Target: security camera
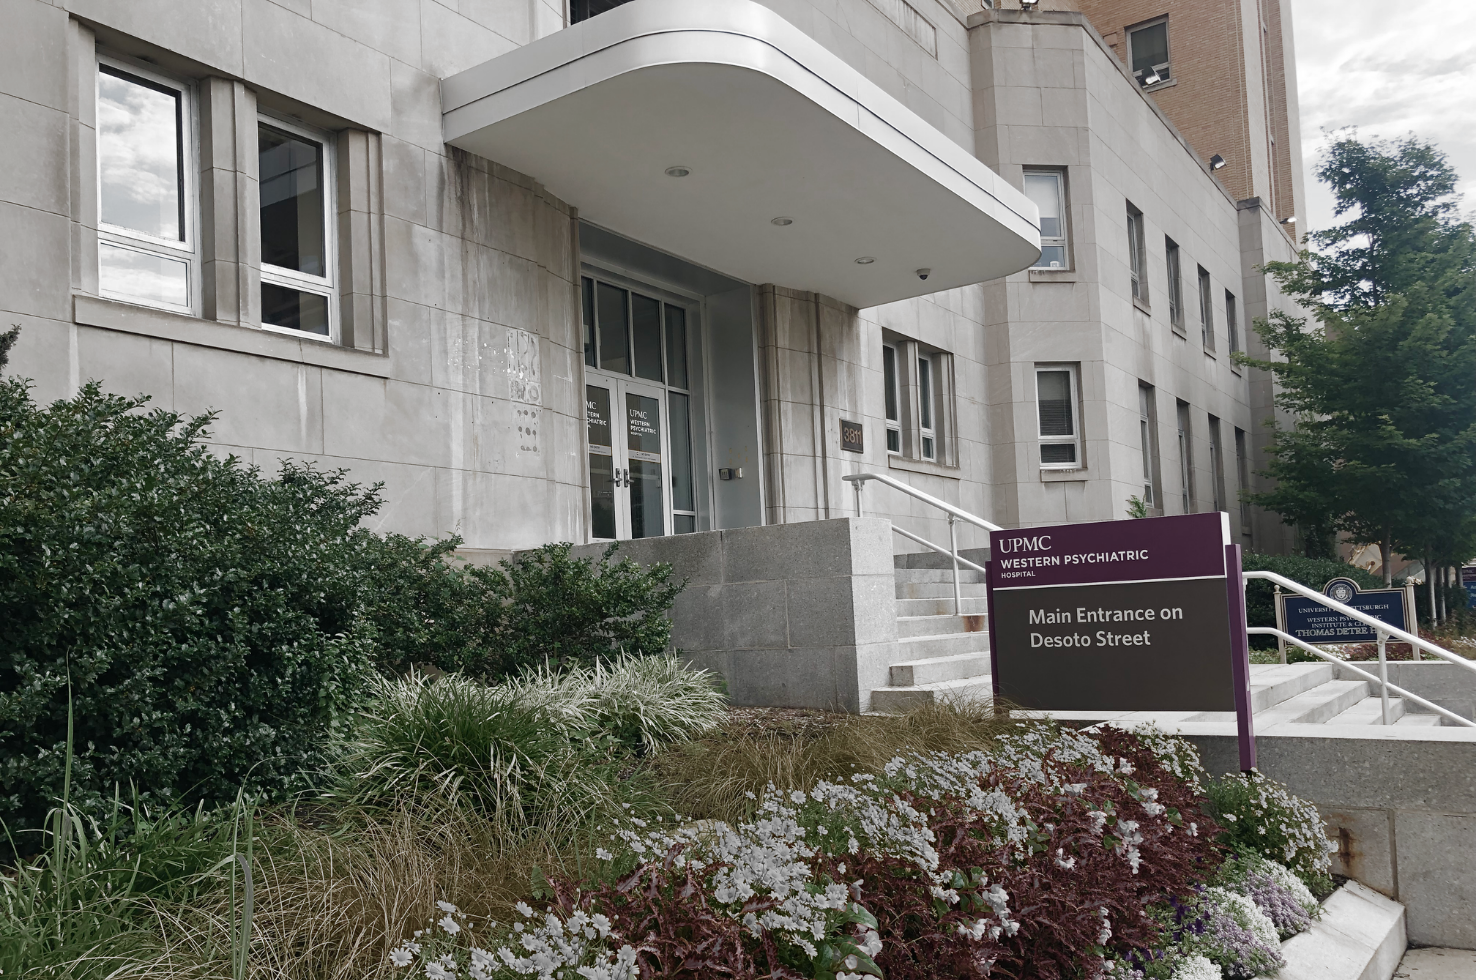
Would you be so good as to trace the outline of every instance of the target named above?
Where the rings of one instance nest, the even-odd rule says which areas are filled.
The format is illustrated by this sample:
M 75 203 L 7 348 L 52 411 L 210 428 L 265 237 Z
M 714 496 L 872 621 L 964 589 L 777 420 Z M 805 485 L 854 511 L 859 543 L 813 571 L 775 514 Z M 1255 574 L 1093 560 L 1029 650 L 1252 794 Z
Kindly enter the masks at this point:
M 922 268 L 915 271 L 920 280 L 924 280 L 928 279 L 931 272 L 931 268 Z

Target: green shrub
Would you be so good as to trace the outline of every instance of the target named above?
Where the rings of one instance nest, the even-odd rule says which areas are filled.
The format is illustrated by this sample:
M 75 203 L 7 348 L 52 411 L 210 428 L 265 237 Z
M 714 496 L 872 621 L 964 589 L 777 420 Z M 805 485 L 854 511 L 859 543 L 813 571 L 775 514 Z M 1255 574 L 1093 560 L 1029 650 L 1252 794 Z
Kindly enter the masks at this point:
M 472 568 L 471 574 L 487 584 L 490 595 L 500 601 L 502 615 L 497 634 L 498 665 L 503 676 L 546 663 L 556 667 L 615 659 L 622 654 L 648 655 L 665 653 L 673 626 L 666 614 L 685 583 L 671 583 L 672 566 L 659 562 L 646 569 L 628 559 L 612 561 L 618 545 L 611 544 L 598 559 L 572 557 L 570 543 L 561 543 L 514 555 L 496 568 Z
M 1242 562 L 1244 571 L 1269 571 L 1281 575 L 1309 588 L 1320 591 L 1329 580 L 1339 577 L 1349 578 L 1358 583 L 1360 588 L 1382 588 L 1382 579 L 1348 563 L 1335 559 L 1315 559 L 1292 555 L 1267 555 L 1256 553 L 1245 553 Z M 1246 582 L 1247 626 L 1276 627 L 1273 583 L 1259 579 L 1251 579 Z M 1275 646 L 1275 639 L 1270 637 L 1252 637 L 1252 646 L 1263 648 Z M 1306 656 L 1292 648 L 1288 648 L 1289 655 Z
M 1322 895 L 1331 891 L 1329 842 L 1322 819 L 1314 804 L 1295 796 L 1284 786 L 1253 770 L 1248 773 L 1229 775 L 1211 782 L 1207 792 L 1211 812 L 1222 828 L 1222 842 L 1239 854 L 1254 854 L 1287 867 L 1315 894 Z
M 39 409 L 21 381 L 0 381 L 0 818 L 13 830 L 36 827 L 61 792 L 69 692 L 75 706 L 76 730 L 72 799 L 82 812 L 100 812 L 116 787 L 135 788 L 143 803 L 229 802 L 244 785 L 251 792 L 280 793 L 301 784 L 303 770 L 317 764 L 327 734 L 347 719 L 372 668 L 373 631 L 360 616 L 363 554 L 372 536 L 357 525 L 380 505 L 377 493 L 347 483 L 342 476 L 287 464 L 274 480 L 198 444 L 211 417 L 140 411 L 145 400 L 110 396 L 90 382 L 76 397 Z

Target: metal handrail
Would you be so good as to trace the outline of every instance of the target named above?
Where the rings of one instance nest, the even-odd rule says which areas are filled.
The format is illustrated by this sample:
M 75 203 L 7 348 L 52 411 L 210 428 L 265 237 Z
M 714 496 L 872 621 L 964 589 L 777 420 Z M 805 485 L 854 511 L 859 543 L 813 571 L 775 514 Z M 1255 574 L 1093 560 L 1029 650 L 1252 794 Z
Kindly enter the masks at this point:
M 893 524 L 893 531 L 952 558 L 955 608 L 955 615 L 962 615 L 961 588 L 959 574 L 961 563 L 987 574 L 984 568 L 959 556 L 956 522 L 961 520 L 989 531 L 999 531 L 1003 528 L 891 477 L 873 473 L 856 473 L 842 476 L 842 480 L 853 484 L 857 518 L 863 516 L 861 494 L 864 484 L 869 481 L 877 481 L 900 491 L 942 511 L 947 515 L 950 535 L 950 549 L 945 549 Z
M 1416 635 L 1395 627 L 1352 607 L 1346 605 L 1285 577 L 1269 571 L 1245 571 L 1242 576 L 1247 579 L 1264 579 L 1318 602 L 1327 607 L 1371 627 L 1397 641 L 1408 643 L 1473 672 L 1476 672 L 1476 663 L 1444 649 Z
M 938 553 L 951 557 L 952 553 L 948 549 L 927 540 L 918 535 L 894 525 L 893 528 L 894 532 L 925 546 Z M 958 559 L 959 563 L 983 574 L 987 574 L 987 569 L 959 555 Z
M 1272 627 L 1251 627 L 1247 629 L 1248 634 L 1272 635 L 1295 645 L 1313 655 L 1351 671 L 1380 686 L 1384 723 L 1388 725 L 1388 695 L 1390 691 L 1403 698 L 1417 703 L 1436 713 L 1467 727 L 1476 727 L 1476 723 L 1387 681 L 1387 663 L 1380 661 L 1382 678 L 1376 676 L 1279 629 Z
M 907 484 L 886 475 L 871 473 L 858 473 L 841 476 L 842 480 L 853 484 L 856 496 L 857 517 L 862 516 L 861 499 L 861 490 L 864 483 L 870 481 L 877 481 L 900 491 L 939 509 L 956 518 L 989 531 L 999 531 L 1003 528 L 955 506 L 914 488 Z

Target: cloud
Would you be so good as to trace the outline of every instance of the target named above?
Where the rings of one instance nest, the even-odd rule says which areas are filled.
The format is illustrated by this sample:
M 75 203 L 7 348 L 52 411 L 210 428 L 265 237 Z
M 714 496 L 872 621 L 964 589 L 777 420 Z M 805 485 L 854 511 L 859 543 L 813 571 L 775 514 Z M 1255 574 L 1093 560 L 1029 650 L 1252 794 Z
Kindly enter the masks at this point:
M 1439 146 L 1464 178 L 1459 185 L 1469 201 L 1476 198 L 1476 62 L 1476 5 L 1467 0 L 1405 0 L 1393 16 L 1386 0 L 1292 0 L 1304 155 L 1307 171 L 1307 200 L 1301 207 L 1301 232 L 1327 227 L 1333 222 L 1331 194 L 1316 181 L 1315 169 L 1328 132 L 1356 125 L 1362 138 L 1397 137 L 1412 133 Z

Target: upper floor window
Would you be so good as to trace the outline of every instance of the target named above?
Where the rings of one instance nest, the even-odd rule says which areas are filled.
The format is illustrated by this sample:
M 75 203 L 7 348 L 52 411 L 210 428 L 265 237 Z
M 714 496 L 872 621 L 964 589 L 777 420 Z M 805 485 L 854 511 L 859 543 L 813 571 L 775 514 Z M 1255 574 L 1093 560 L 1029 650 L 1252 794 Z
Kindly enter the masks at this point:
M 1151 509 L 1159 507 L 1158 494 L 1154 491 L 1158 480 L 1158 464 L 1155 392 L 1152 386 L 1139 382 L 1140 432 L 1140 447 L 1142 460 L 1143 484 L 1142 500 Z
M 1183 326 L 1183 301 L 1181 277 L 1181 256 L 1179 246 L 1170 238 L 1165 239 L 1168 284 L 1169 318 L 1172 326 L 1180 330 Z
M 1215 350 L 1214 335 L 1213 306 L 1211 280 L 1210 274 L 1202 266 L 1197 269 L 1199 293 L 1199 308 L 1203 346 L 1206 351 L 1211 351 Z
M 1167 82 L 1171 79 L 1167 18 L 1162 18 L 1127 31 L 1130 62 L 1134 78 L 1145 88 Z
M 1238 314 L 1236 297 L 1231 291 L 1225 290 L 1225 304 L 1228 345 L 1230 352 L 1234 353 L 1241 350 L 1238 330 Z
M 1236 466 L 1241 534 L 1249 537 L 1252 533 L 1250 503 L 1247 497 L 1250 487 L 1246 432 L 1237 427 L 1234 432 L 1236 459 Z
M 1080 435 L 1077 415 L 1078 397 L 1078 369 L 1076 365 L 1038 365 L 1036 371 L 1041 468 L 1078 468 L 1080 464 Z
M 336 311 L 334 245 L 331 143 L 326 136 L 265 116 L 258 122 L 258 164 L 259 168 L 262 325 L 300 331 L 333 340 Z
M 1143 213 L 1129 202 L 1127 206 L 1127 225 L 1131 289 L 1133 297 L 1146 305 L 1148 301 Z
M 936 388 L 933 356 L 923 355 L 918 357 L 918 388 L 921 458 L 932 461 L 937 459 Z
M 1216 512 L 1226 510 L 1224 475 L 1224 457 L 1220 419 L 1213 415 L 1209 415 L 1208 420 L 1211 489 L 1213 508 Z
M 888 454 L 900 454 L 902 450 L 901 429 L 901 403 L 898 370 L 898 358 L 896 346 L 883 345 L 883 365 L 885 393 L 886 445 Z
M 198 200 L 194 177 L 195 144 L 193 91 L 188 85 L 150 71 L 100 58 L 97 80 L 97 134 L 99 213 L 99 289 L 105 296 L 186 313 L 195 313 L 199 299 Z
M 1178 431 L 1177 429 L 1181 484 L 1181 499 L 1182 513 L 1191 514 L 1194 489 L 1192 423 L 1190 416 L 1190 406 L 1180 399 L 1176 404 Z
M 569 0 L 570 23 L 577 23 L 631 1 L 629 0 Z
M 1024 189 L 1027 196 L 1038 208 L 1040 215 L 1041 255 L 1033 267 L 1039 269 L 1069 269 L 1066 215 L 1065 172 L 1058 170 L 1026 170 L 1024 174 Z

